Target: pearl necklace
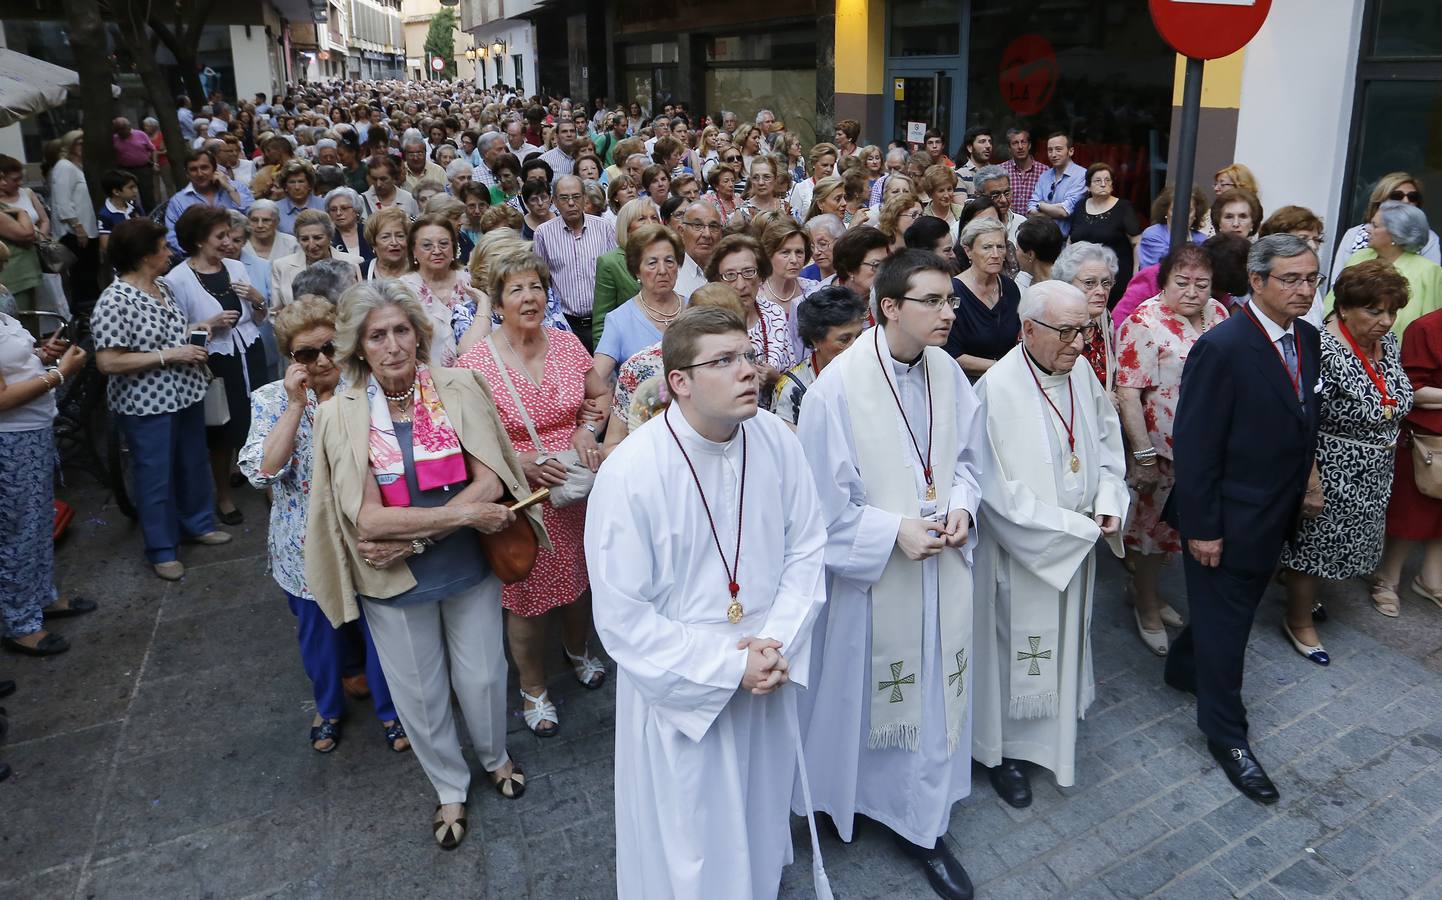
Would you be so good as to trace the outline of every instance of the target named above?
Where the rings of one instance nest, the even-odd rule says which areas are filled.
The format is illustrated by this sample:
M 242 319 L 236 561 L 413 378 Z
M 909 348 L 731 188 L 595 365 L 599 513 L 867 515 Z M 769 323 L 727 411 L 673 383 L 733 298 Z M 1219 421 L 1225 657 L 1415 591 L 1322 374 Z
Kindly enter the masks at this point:
M 665 314 L 647 304 L 639 293 L 636 299 L 648 316 L 662 326 L 669 326 L 679 315 L 682 310 L 678 307 L 675 312 L 669 314 Z
M 383 390 L 384 396 L 391 402 L 402 406 L 412 398 L 415 384 L 414 379 L 412 384 L 402 391 L 396 394 L 392 394 Z

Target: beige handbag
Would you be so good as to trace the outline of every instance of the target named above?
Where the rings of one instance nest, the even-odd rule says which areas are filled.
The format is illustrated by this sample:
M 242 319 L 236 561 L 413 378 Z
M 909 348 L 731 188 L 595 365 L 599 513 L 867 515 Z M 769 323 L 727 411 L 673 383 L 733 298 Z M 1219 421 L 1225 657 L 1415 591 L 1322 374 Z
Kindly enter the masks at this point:
M 204 399 L 205 423 L 207 427 L 216 427 L 226 425 L 230 420 L 230 413 L 225 388 L 224 379 L 220 377 L 213 377 L 208 386 Z
M 1433 435 L 1421 434 L 1409 429 L 1415 482 L 1419 492 L 1428 497 L 1442 499 L 1442 435 Z

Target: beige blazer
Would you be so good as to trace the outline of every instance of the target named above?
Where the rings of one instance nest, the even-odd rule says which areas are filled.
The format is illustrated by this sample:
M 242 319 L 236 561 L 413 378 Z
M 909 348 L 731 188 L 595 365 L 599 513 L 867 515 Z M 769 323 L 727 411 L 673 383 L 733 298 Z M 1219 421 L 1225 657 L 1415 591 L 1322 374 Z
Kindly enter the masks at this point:
M 314 458 L 305 545 L 305 580 L 320 609 L 335 627 L 359 617 L 358 594 L 379 598 L 394 597 L 415 586 L 416 580 L 404 561 L 384 570 L 366 566 L 358 548 L 358 519 L 366 479 L 372 478 L 369 460 L 369 406 L 364 385 L 349 387 L 319 406 L 314 423 Z M 498 415 L 490 390 L 480 373 L 471 369 L 430 369 L 448 417 L 464 450 L 495 472 L 511 498 L 522 498 L 531 494 L 520 463 Z M 537 505 L 524 512 L 543 547 L 550 547 Z M 476 552 L 481 553 L 477 536 Z
M 279 310 L 294 300 L 292 288 L 293 282 L 298 274 L 307 267 L 304 252 L 298 251 L 285 257 L 273 257 L 271 261 L 271 287 L 270 304 L 272 310 Z M 362 258 L 357 254 L 332 248 L 332 258 L 349 263 L 354 267 L 357 279 L 361 279 Z

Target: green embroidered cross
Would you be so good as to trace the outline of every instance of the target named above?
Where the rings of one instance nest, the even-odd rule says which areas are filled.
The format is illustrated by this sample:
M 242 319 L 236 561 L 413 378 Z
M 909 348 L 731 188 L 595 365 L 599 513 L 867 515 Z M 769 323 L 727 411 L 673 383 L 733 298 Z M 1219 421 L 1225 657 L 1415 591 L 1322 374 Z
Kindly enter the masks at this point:
M 964 676 L 968 666 L 968 662 L 965 657 L 965 649 L 957 651 L 955 655 L 957 667 L 957 671 L 948 675 L 948 685 L 953 684 L 957 684 L 956 697 L 962 697 L 964 689 Z
M 891 680 L 878 682 L 878 691 L 891 690 L 889 702 L 895 703 L 904 701 L 900 685 L 915 683 L 915 674 L 901 675 L 904 661 L 898 661 L 890 664 Z
M 1030 660 L 1030 666 L 1027 674 L 1031 676 L 1039 676 L 1041 672 L 1039 659 L 1052 660 L 1052 650 L 1040 651 L 1041 641 L 1041 636 L 1029 636 L 1028 641 L 1031 652 L 1017 651 L 1017 661 L 1023 661 Z

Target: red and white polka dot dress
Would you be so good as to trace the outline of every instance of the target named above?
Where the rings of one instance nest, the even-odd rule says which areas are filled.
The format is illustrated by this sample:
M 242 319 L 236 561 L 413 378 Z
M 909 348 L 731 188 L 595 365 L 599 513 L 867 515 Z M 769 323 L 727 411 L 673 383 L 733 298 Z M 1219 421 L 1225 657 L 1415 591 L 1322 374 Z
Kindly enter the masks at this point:
M 547 502 L 542 507 L 542 516 L 553 550 L 540 549 L 533 572 L 523 581 L 502 587 L 502 605 L 507 611 L 530 618 L 572 602 L 590 586 L 582 544 L 586 510 L 585 500 L 557 509 Z M 549 328 L 545 330 L 550 343 L 541 384 L 534 384 L 527 373 L 508 366 L 511 381 L 523 401 L 547 453 L 570 449 L 578 416 L 585 399 L 585 378 L 592 365 L 592 358 L 573 334 Z M 536 451 L 523 420 L 486 344 L 482 342 L 463 355 L 456 365 L 481 371 L 492 391 L 498 412 L 517 453 Z

